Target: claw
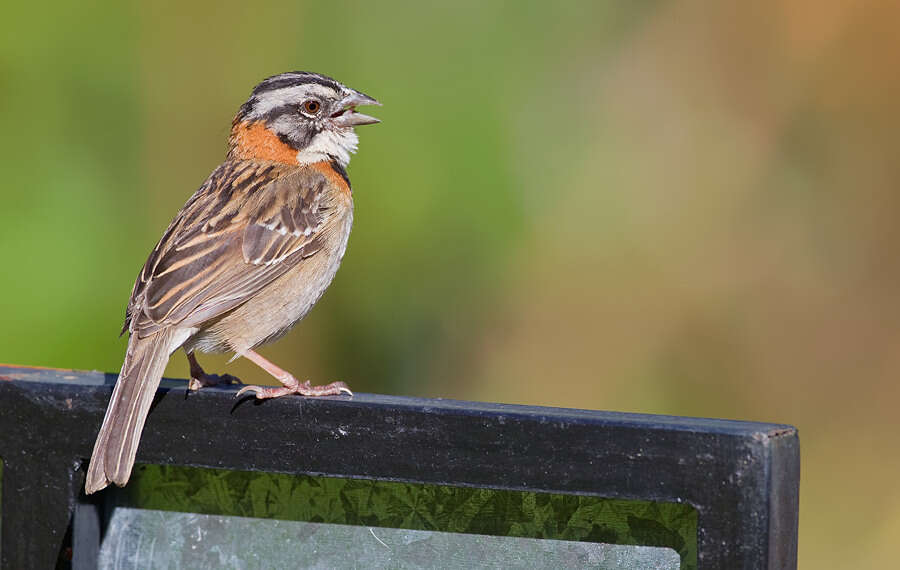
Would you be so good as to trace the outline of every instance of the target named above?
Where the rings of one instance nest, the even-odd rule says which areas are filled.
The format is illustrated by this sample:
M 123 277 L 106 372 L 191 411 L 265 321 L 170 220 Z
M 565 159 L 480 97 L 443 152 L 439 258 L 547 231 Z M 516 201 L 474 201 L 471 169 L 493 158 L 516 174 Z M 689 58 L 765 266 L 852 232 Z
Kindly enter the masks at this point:
M 242 388 L 235 393 L 234 398 L 235 399 L 239 398 L 242 395 L 247 392 L 253 392 L 262 387 L 251 385 L 247 385 Z

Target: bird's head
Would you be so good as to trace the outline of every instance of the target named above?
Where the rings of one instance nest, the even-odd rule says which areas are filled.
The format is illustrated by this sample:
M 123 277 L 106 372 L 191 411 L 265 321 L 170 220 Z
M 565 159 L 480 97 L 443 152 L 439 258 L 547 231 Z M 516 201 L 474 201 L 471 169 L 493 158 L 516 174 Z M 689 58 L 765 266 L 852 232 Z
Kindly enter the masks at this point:
M 289 72 L 267 78 L 255 87 L 248 100 L 242 105 L 234 119 L 229 145 L 229 158 L 271 160 L 296 164 L 308 164 L 323 161 L 337 161 L 343 168 L 347 165 L 358 144 L 358 138 L 353 128 L 359 125 L 378 123 L 380 120 L 355 111 L 358 105 L 381 105 L 377 100 L 323 75 L 306 72 Z

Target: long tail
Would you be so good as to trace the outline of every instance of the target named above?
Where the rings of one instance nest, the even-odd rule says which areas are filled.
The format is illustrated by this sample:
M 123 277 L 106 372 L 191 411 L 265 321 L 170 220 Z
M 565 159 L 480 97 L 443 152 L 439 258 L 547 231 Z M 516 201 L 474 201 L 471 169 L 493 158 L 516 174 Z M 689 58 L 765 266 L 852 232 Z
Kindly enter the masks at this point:
M 130 477 L 142 431 L 153 399 L 170 355 L 173 330 L 163 329 L 148 337 L 140 338 L 135 334 L 130 337 L 125 359 L 111 398 L 94 447 L 86 478 L 85 491 L 89 494 L 104 488 L 111 482 L 123 487 Z

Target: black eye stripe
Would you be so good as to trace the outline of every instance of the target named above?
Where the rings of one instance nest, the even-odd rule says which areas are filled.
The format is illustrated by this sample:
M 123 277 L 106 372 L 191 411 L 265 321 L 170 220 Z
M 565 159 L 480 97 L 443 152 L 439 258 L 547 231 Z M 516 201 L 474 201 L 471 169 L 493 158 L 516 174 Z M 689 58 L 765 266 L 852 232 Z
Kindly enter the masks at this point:
M 290 103 L 271 109 L 261 117 L 265 122 L 270 123 L 275 121 L 284 115 L 308 114 L 305 110 L 302 103 Z

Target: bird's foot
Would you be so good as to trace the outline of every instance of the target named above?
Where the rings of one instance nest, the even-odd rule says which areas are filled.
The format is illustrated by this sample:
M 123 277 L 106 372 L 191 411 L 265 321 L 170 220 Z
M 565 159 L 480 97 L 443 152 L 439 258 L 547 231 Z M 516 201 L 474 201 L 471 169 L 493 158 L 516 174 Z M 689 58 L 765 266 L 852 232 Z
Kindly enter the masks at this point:
M 221 385 L 243 385 L 243 382 L 238 378 L 229 374 L 220 375 L 204 374 L 206 373 L 194 377 L 193 373 L 188 385 L 188 389 L 192 391 L 196 391 L 202 388 L 207 387 Z
M 229 374 L 217 375 L 207 374 L 197 361 L 193 353 L 186 353 L 189 361 L 191 379 L 187 387 L 191 391 L 196 391 L 204 387 L 223 385 L 242 385 L 243 383 L 236 377 Z
M 313 397 L 346 394 L 352 396 L 353 394 L 346 383 L 338 381 L 325 385 L 314 386 L 308 381 L 301 383 L 295 379 L 292 375 L 288 375 L 278 380 L 285 386 L 277 387 L 267 387 L 251 385 L 244 386 L 236 393 L 235 398 L 239 397 L 245 393 L 252 391 L 257 399 L 262 399 L 275 398 L 293 394 Z

